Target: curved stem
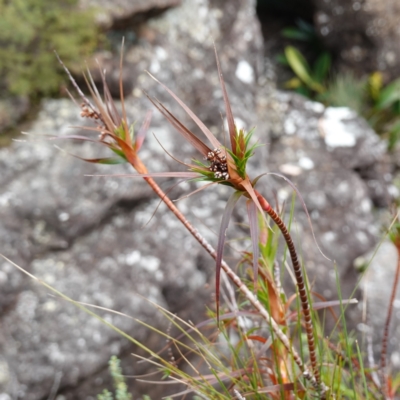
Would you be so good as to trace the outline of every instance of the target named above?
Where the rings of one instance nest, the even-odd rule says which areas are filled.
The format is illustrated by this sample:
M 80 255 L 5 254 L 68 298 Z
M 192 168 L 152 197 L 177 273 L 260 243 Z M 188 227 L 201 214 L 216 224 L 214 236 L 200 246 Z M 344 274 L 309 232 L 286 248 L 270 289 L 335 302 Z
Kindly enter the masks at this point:
M 223 259 L 221 265 L 224 271 L 227 275 L 260 314 L 263 318 L 271 327 L 275 334 L 282 343 L 288 352 L 292 355 L 295 362 L 302 372 L 304 377 L 309 381 L 314 388 L 319 388 L 320 386 L 317 381 L 304 364 L 300 356 L 291 344 L 287 336 L 282 331 L 277 323 L 263 306 L 251 290 L 250 291 L 240 278 L 229 266 Z M 195 228 L 190 223 L 158 185 L 152 178 L 144 178 L 153 190 L 161 199 L 191 234 L 210 255 L 216 260 L 217 256 L 217 252 Z
M 272 218 L 278 225 L 288 245 L 293 264 L 300 293 L 300 297 L 306 322 L 306 328 L 311 362 L 313 374 L 310 373 L 302 361 L 300 356 L 290 343 L 289 339 L 282 331 L 277 323 L 254 295 L 241 280 L 239 276 L 222 259 L 221 267 L 238 288 L 271 327 L 278 338 L 289 352 L 305 377 L 320 394 L 322 399 L 326 389 L 321 383 L 318 365 L 317 364 L 311 316 L 309 305 L 300 266 L 294 245 L 290 235 L 283 222 L 265 199 L 256 191 L 255 191 L 261 206 Z M 143 178 L 160 198 L 204 249 L 216 260 L 217 258 L 217 252 L 190 223 L 154 180 L 148 176 Z M 147 169 L 138 156 L 132 165 L 139 173 L 146 174 Z
M 326 390 L 322 388 L 319 366 L 317 362 L 314 334 L 309 301 L 304 281 L 302 270 L 292 238 L 286 226 L 283 221 L 263 196 L 257 191 L 255 191 L 258 200 L 263 210 L 269 215 L 279 228 L 287 244 L 293 267 L 299 292 L 299 296 L 304 317 L 311 364 L 315 379 L 321 391 Z
M 89 90 L 93 96 L 95 103 L 99 110 L 94 107 L 79 88 L 75 81 L 63 63 L 59 60 L 69 76 L 73 84 L 86 105 L 90 107 L 105 126 L 106 130 L 124 154 L 126 159 L 139 174 L 147 174 L 147 168 L 136 154 L 143 141 L 143 136 L 133 146 L 129 134 L 126 118 L 122 88 L 121 73 L 120 78 L 121 99 L 123 110 L 123 118 L 120 117 L 113 101 L 105 80 L 104 74 L 100 70 L 104 89 L 104 102 L 99 94 L 89 72 L 90 80 L 88 84 Z M 234 283 L 271 327 L 288 352 L 292 354 L 293 358 L 305 377 L 324 398 L 318 369 L 316 367 L 313 375 L 308 370 L 286 336 L 272 317 L 255 296 L 227 264 L 222 259 L 221 266 L 227 275 Z M 186 219 L 185 217 L 151 177 L 142 177 L 205 250 L 216 260 L 218 255 L 215 250 Z M 207 154 L 208 147 L 198 139 L 168 112 L 162 105 L 158 106 L 153 102 L 161 112 L 201 153 Z M 185 110 L 202 130 L 208 138 L 217 148 L 220 144 L 217 139 L 181 100 L 166 87 L 162 85 Z M 217 62 L 230 128 L 231 136 L 235 130 L 233 118 L 217 58 Z M 270 209 L 276 217 L 273 221 L 280 221 L 281 233 L 285 227 L 282 222 L 266 201 L 258 194 L 265 207 Z M 125 139 L 114 133 L 121 126 L 125 131 Z M 307 310 L 303 309 L 304 313 L 310 318 L 310 313 L 307 302 Z M 311 345 L 309 348 L 315 363 L 315 351 L 311 351 Z M 296 255 L 292 241 L 291 254 Z M 235 153 L 235 142 L 232 142 L 233 149 Z M 290 236 L 286 229 L 287 237 L 291 240 Z M 148 127 L 148 121 L 143 125 Z M 162 112 L 163 108 L 167 113 Z

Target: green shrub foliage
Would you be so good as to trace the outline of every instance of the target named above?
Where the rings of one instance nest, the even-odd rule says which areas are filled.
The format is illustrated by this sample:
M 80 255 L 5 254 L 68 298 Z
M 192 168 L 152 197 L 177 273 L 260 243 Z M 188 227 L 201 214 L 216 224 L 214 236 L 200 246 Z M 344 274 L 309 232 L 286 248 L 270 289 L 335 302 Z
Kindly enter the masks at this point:
M 56 50 L 65 63 L 72 65 L 77 62 L 82 63 L 82 59 L 88 56 L 94 49 L 97 44 L 99 36 L 94 21 L 93 11 L 80 11 L 77 5 L 78 0 L 0 0 L 0 85 L 3 92 L 33 97 L 51 94 L 57 90 L 65 78 L 54 54 L 53 50 Z

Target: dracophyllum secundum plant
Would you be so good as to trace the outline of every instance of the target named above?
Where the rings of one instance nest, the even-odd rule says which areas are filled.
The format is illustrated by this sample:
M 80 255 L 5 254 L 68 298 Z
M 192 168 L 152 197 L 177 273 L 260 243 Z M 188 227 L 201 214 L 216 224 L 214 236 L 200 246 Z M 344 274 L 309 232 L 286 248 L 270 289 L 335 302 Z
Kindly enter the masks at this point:
M 266 200 L 255 188 L 258 178 L 251 180 L 246 171 L 246 165 L 258 145 L 249 143 L 254 131 L 247 132 L 236 127 L 217 55 L 217 65 L 224 101 L 229 137 L 230 147 L 225 147 L 183 101 L 167 87 L 155 78 L 167 91 L 192 119 L 205 135 L 210 145 L 201 140 L 175 117 L 162 103 L 148 95 L 150 100 L 172 125 L 201 154 L 202 159 L 186 165 L 189 170 L 184 172 L 166 172 L 150 173 L 140 158 L 138 153 L 142 146 L 151 119 L 148 113 L 142 126 L 136 134 L 133 127 L 127 121 L 122 88 L 122 80 L 120 76 L 120 87 L 122 115 L 118 111 L 106 83 L 104 74 L 101 70 L 104 98 L 100 95 L 89 72 L 86 79 L 93 103 L 82 92 L 66 68 L 65 68 L 81 98 L 81 116 L 95 121 L 96 127 L 90 129 L 99 132 L 98 140 L 86 136 L 72 135 L 66 137 L 74 139 L 94 141 L 106 146 L 114 153 L 113 157 L 84 160 L 95 163 L 115 164 L 127 162 L 138 172 L 134 176 L 143 178 L 196 239 L 216 261 L 216 294 L 217 320 L 219 316 L 219 294 L 221 267 L 260 314 L 270 325 L 275 334 L 290 353 L 306 379 L 308 379 L 322 396 L 327 390 L 321 381 L 314 340 L 314 334 L 308 297 L 300 265 L 292 238 L 283 221 Z M 233 210 L 240 197 L 246 197 L 253 252 L 254 281 L 256 281 L 259 262 L 258 212 L 265 218 L 266 212 L 279 227 L 287 244 L 295 273 L 306 329 L 312 372 L 310 373 L 293 347 L 278 325 L 253 293 L 223 260 L 223 250 L 226 237 L 226 233 Z M 233 190 L 223 213 L 219 233 L 217 250 L 213 249 L 189 222 L 152 178 L 177 177 L 205 181 L 212 185 L 220 184 L 228 186 Z
M 247 161 L 252 156 L 257 145 L 250 145 L 251 131 L 247 133 L 242 129 L 236 127 L 220 65 L 217 54 L 216 55 L 217 65 L 224 102 L 230 142 L 230 148 L 225 148 L 205 125 L 179 97 L 163 84 L 156 79 L 178 103 L 193 120 L 201 130 L 212 145 L 212 149 L 199 139 L 174 116 L 167 108 L 156 99 L 148 97 L 156 107 L 166 118 L 203 156 L 210 163 L 206 165 L 197 161 L 195 166 L 189 166 L 193 174 L 191 177 L 208 181 L 212 184 L 217 183 L 230 186 L 234 190 L 227 203 L 223 214 L 219 232 L 216 263 L 216 299 L 218 316 L 220 274 L 221 263 L 227 228 L 235 205 L 240 197 L 244 196 L 247 200 L 247 207 L 253 250 L 253 262 L 254 276 L 256 280 L 259 258 L 257 211 L 264 215 L 266 212 L 279 227 L 287 244 L 293 266 L 299 292 L 299 296 L 303 311 L 311 363 L 316 381 L 320 385 L 320 375 L 315 346 L 314 332 L 312 323 L 310 305 L 299 259 L 291 236 L 283 221 L 262 195 L 254 188 L 259 176 L 252 181 L 246 172 Z

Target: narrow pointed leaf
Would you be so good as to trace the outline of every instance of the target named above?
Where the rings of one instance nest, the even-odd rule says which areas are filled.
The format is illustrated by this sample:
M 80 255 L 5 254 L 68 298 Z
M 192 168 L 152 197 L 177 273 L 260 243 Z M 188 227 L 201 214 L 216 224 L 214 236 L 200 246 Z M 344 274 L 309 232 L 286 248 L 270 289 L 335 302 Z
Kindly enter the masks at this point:
M 296 74 L 303 82 L 308 83 L 312 82 L 311 73 L 310 68 L 308 63 L 302 54 L 295 47 L 291 46 L 287 46 L 284 50 L 287 59 L 291 67 Z
M 252 200 L 248 200 L 246 203 L 249 220 L 250 234 L 252 243 L 253 253 L 253 271 L 254 287 L 254 291 L 257 292 L 258 265 L 259 255 L 259 233 L 257 215 L 257 207 Z
M 309 41 L 313 39 L 313 34 L 308 33 L 303 31 L 298 28 L 294 27 L 290 27 L 283 29 L 281 32 L 281 36 L 289 39 L 293 39 L 301 41 Z
M 61 59 L 56 51 L 54 51 L 55 54 L 60 64 L 63 68 L 64 70 L 67 74 L 70 80 L 74 87 L 77 91 L 79 95 L 86 104 L 99 116 L 96 111 L 94 107 L 88 98 L 87 98 L 78 85 L 70 72 Z
M 267 339 L 261 336 L 257 335 L 249 335 L 245 338 L 247 339 L 257 341 L 264 344 L 267 342 Z
M 120 157 L 112 157 L 104 158 L 92 159 L 88 159 L 77 157 L 84 161 L 92 163 L 102 164 L 111 165 L 116 165 L 120 164 L 127 163 L 127 160 Z
M 127 174 L 114 174 L 102 175 L 98 174 L 94 175 L 86 175 L 84 176 L 99 177 L 113 177 L 134 178 L 142 178 L 150 177 L 152 178 L 157 177 L 161 177 L 184 178 L 194 178 L 198 176 L 198 174 L 197 173 L 189 172 L 158 172 L 160 173 Z
M 267 225 L 268 223 L 268 222 L 265 216 L 264 210 L 262 208 L 256 194 L 254 189 L 252 186 L 252 185 L 248 179 L 246 179 L 241 182 L 241 183 L 244 188 L 255 204 L 263 217 L 263 218 Z
M 205 125 L 191 110 L 182 100 L 180 100 L 178 96 L 166 86 L 158 80 L 152 75 L 148 72 L 149 75 L 157 82 L 162 85 L 165 89 L 180 105 L 193 120 L 202 131 L 211 143 L 215 148 L 219 148 L 223 146 L 222 145 L 217 139 L 214 135 Z
M 89 70 L 88 73 L 89 79 L 85 74 L 84 76 L 87 86 L 91 94 L 96 105 L 98 110 L 97 114 L 100 116 L 100 120 L 105 124 L 107 128 L 110 132 L 114 132 L 117 127 L 109 115 L 102 99 L 95 85 L 92 77 Z M 97 108 L 93 108 L 94 112 Z
M 219 182 L 211 182 L 193 191 L 188 194 L 181 197 L 173 201 L 176 202 L 182 200 L 191 196 L 203 190 L 208 188 L 208 187 L 216 184 Z
M 223 95 L 224 101 L 229 132 L 232 152 L 236 155 L 236 140 L 235 142 L 236 130 L 233 115 L 230 104 L 226 89 L 225 84 L 222 73 L 216 48 L 214 43 L 214 47 L 217 65 L 219 77 Z
M 125 107 L 125 103 L 123 87 L 123 54 L 125 38 L 124 37 L 122 38 L 121 49 L 120 61 L 119 70 L 119 84 L 120 98 L 122 110 L 122 119 L 125 123 L 126 127 L 126 129 L 128 129 L 127 116 Z M 132 139 L 129 134 L 128 134 L 126 139 L 128 144 L 132 146 Z M 136 145 L 136 149 L 138 152 L 138 149 Z M 147 119 L 147 115 L 146 113 L 146 117 Z
M 70 92 L 68 89 L 65 89 L 66 92 L 75 105 L 79 108 L 80 106 L 74 97 Z
M 98 126 L 89 126 L 83 125 L 85 126 L 70 125 L 72 126 L 68 126 L 68 128 L 73 129 L 85 130 L 98 133 L 99 135 L 103 130 Z
M 61 136 L 57 135 L 53 135 L 43 134 L 45 135 L 41 135 L 41 141 L 43 136 L 44 140 L 51 140 L 70 139 L 75 140 L 88 141 L 90 142 L 103 144 L 103 142 L 101 142 L 97 139 L 93 139 L 86 136 L 76 135 L 65 135 Z M 35 136 L 37 136 L 36 133 Z
M 121 155 L 117 157 L 110 157 L 100 158 L 90 159 L 81 157 L 77 155 L 71 153 L 63 149 L 58 146 L 55 146 L 57 149 L 75 158 L 77 158 L 83 161 L 96 164 L 101 164 L 114 165 L 126 163 L 128 162 L 123 153 L 122 155 Z
M 324 91 L 323 86 L 318 82 L 312 78 L 309 65 L 301 53 L 295 48 L 291 46 L 287 46 L 284 51 L 287 59 L 291 67 L 297 76 L 310 88 L 320 93 Z
M 180 164 L 185 166 L 191 169 L 196 168 L 196 166 L 195 165 L 191 165 L 184 162 L 178 159 L 171 154 L 162 144 L 159 140 L 156 135 L 153 134 L 156 140 L 159 144 L 161 148 L 165 151 L 166 154 L 172 158 L 172 159 Z
M 139 151 L 143 144 L 144 140 L 149 128 L 152 116 L 152 112 L 149 110 L 146 114 L 144 121 L 136 136 L 135 145 L 136 151 Z
M 220 278 L 222 258 L 223 254 L 223 250 L 226 238 L 226 233 L 232 214 L 234 208 L 236 204 L 239 199 L 244 193 L 242 192 L 235 191 L 230 197 L 227 202 L 223 215 L 220 227 L 217 250 L 216 265 L 216 302 L 217 322 L 219 325 L 219 309 L 220 287 Z
M 124 152 L 118 148 L 114 147 L 110 145 L 109 147 L 110 149 L 111 150 L 116 154 L 121 157 L 126 159 Z
M 390 106 L 395 102 L 400 100 L 400 78 L 398 78 L 383 88 L 381 91 L 376 104 L 376 109 L 378 110 L 382 110 L 389 107 Z
M 270 305 L 270 311 L 273 319 L 280 324 L 285 324 L 285 308 L 282 303 L 279 290 L 276 286 L 274 279 L 268 270 L 261 273 L 264 280 L 264 284 L 266 285 L 266 290 L 265 292 L 268 297 L 268 301 Z
M 87 78 L 85 74 L 84 73 L 85 80 L 88 86 L 88 87 L 92 88 L 92 89 L 95 94 L 94 98 L 95 97 L 96 97 L 102 101 L 102 96 L 101 96 L 95 83 L 90 71 L 88 67 L 87 67 L 86 71 L 87 75 Z
M 317 59 L 313 67 L 313 75 L 316 81 L 322 84 L 326 78 L 331 67 L 331 57 L 329 53 L 327 52 L 323 52 Z
M 342 300 L 338 300 L 319 302 L 315 302 L 311 305 L 313 310 L 318 310 L 331 307 L 339 307 L 343 305 L 356 304 L 358 304 L 358 300 L 354 298 L 350 299 Z
M 164 116 L 182 135 L 185 139 L 203 155 L 205 156 L 211 149 L 205 144 L 193 133 L 187 128 L 161 103 L 157 99 L 148 97 L 153 104 Z
M 294 390 L 296 386 L 292 383 L 281 383 L 283 384 L 269 386 L 262 388 L 257 389 L 257 393 L 271 393 L 283 391 L 292 391 Z M 247 396 L 254 395 L 254 392 L 246 392 L 248 393 L 243 393 L 243 396 Z
M 123 122 L 116 107 L 114 100 L 109 89 L 108 85 L 106 81 L 106 77 L 104 72 L 99 65 L 99 70 L 103 86 L 104 101 L 108 114 L 111 118 L 116 126 L 120 127 Z M 125 127 L 125 137 L 124 139 L 126 140 L 127 133 Z

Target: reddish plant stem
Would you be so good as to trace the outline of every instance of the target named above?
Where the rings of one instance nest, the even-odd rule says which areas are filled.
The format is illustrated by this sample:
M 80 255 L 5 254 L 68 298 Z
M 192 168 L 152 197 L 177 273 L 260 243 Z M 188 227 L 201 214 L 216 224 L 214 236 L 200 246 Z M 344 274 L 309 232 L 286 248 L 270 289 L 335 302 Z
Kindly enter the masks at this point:
M 316 354 L 313 327 L 309 302 L 303 277 L 302 270 L 293 241 L 289 232 L 284 223 L 277 213 L 273 209 L 266 199 L 257 191 L 255 191 L 258 200 L 263 210 L 269 215 L 279 228 L 287 244 L 293 266 L 299 292 L 299 296 L 304 316 L 310 359 L 314 376 L 318 385 L 321 387 L 321 378 Z
M 288 245 L 295 271 L 306 322 L 306 327 L 311 363 L 313 370 L 313 376 L 305 366 L 296 350 L 291 345 L 289 340 L 279 327 L 276 322 L 255 296 L 228 265 L 222 260 L 221 266 L 227 275 L 261 315 L 271 326 L 275 334 L 289 352 L 305 377 L 320 394 L 322 399 L 327 389 L 321 383 L 319 371 L 317 364 L 310 310 L 303 280 L 300 266 L 292 239 L 283 222 L 265 199 L 256 191 L 259 200 L 262 207 L 273 219 L 280 229 Z M 148 176 L 143 178 L 191 234 L 210 255 L 216 260 L 217 258 L 217 252 L 190 223 L 153 179 Z M 138 156 L 132 165 L 138 172 L 143 174 L 147 173 L 147 169 Z
M 121 125 L 121 118 L 117 116 L 117 112 L 106 84 L 104 74 L 102 75 L 106 105 L 105 107 L 92 81 L 88 85 L 91 92 L 100 111 L 98 113 L 95 108 L 84 95 L 67 69 L 64 67 L 72 82 L 86 105 L 95 112 L 104 125 L 108 130 L 108 134 L 116 143 L 121 149 L 127 160 L 138 173 L 145 174 L 148 172 L 146 167 L 137 155 L 137 151 L 140 146 L 137 142 L 133 148 L 127 127 L 122 88 L 121 74 L 120 77 L 121 100 L 123 108 L 123 114 L 122 125 L 125 129 L 126 137 L 124 140 L 115 133 L 115 128 Z M 279 327 L 276 322 L 255 296 L 227 264 L 222 260 L 221 265 L 226 274 L 234 283 L 271 327 L 278 338 L 283 344 L 288 352 L 292 355 L 294 360 L 302 372 L 304 377 L 320 392 L 321 398 L 325 398 L 325 389 L 321 384 L 318 370 L 314 371 L 314 376 L 311 374 L 303 363 L 299 355 L 292 346 L 289 340 Z M 205 250 L 216 260 L 217 258 L 217 252 L 186 219 L 185 217 L 151 177 L 142 177 L 148 184 Z M 222 78 L 222 76 L 219 69 L 225 104 L 227 105 L 227 112 L 230 116 L 233 128 L 234 126 L 233 119 Z M 265 204 L 273 211 L 267 202 L 258 194 Z M 281 221 L 281 225 L 277 222 L 283 234 L 281 226 L 285 227 Z M 310 354 L 315 358 L 315 353 L 310 350 Z M 171 91 L 167 89 L 173 96 L 176 99 L 180 102 Z M 292 242 L 293 251 L 295 256 L 296 253 Z M 290 235 L 287 231 L 287 237 L 291 240 Z M 233 149 L 235 149 L 235 143 L 233 142 Z M 276 213 L 274 212 L 279 221 L 280 220 Z M 309 307 L 307 310 L 309 316 Z M 217 60 L 219 70 L 218 58 Z
M 392 317 L 394 302 L 396 298 L 396 294 L 399 280 L 400 276 L 400 237 L 397 238 L 394 243 L 396 247 L 398 255 L 397 260 L 397 266 L 391 294 L 388 309 L 382 340 L 380 365 L 381 371 L 382 383 L 382 390 L 385 395 L 388 396 L 388 390 L 386 378 L 386 364 L 387 352 L 389 333 L 390 324 Z
M 288 352 L 292 355 L 295 362 L 302 372 L 304 377 L 308 380 L 315 389 L 322 391 L 320 388 L 321 385 L 317 382 L 316 377 L 312 375 L 302 361 L 300 356 L 291 344 L 287 336 L 282 331 L 279 326 L 253 293 L 241 280 L 223 259 L 221 265 L 227 275 L 250 302 L 252 305 L 260 314 L 271 327 L 275 334 L 282 343 Z M 167 206 L 191 234 L 210 255 L 216 260 L 217 256 L 217 252 L 190 223 L 158 185 L 152 178 L 145 177 L 144 179 Z

